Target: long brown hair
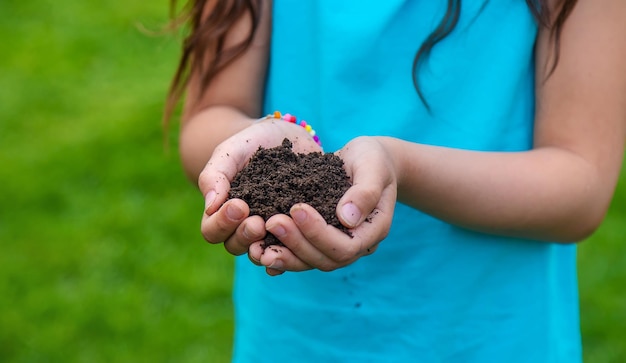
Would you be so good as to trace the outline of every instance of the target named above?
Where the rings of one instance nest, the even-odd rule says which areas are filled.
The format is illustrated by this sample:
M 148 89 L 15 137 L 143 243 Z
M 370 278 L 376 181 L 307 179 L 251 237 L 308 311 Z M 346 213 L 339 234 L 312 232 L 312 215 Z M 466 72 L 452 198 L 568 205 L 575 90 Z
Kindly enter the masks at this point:
M 170 87 L 165 108 L 164 119 L 166 125 L 188 82 L 190 72 L 197 72 L 202 75 L 201 90 L 205 90 L 216 74 L 243 53 L 250 45 L 258 25 L 262 0 L 218 0 L 209 14 L 203 17 L 203 10 L 208 0 L 188 0 L 180 15 L 176 16 L 177 0 L 170 0 L 170 13 L 176 24 L 188 23 L 190 27 L 189 32 L 183 42 L 182 54 Z M 549 11 L 548 0 L 525 0 L 530 10 L 539 24 L 548 28 L 555 48 L 555 53 L 549 74 L 551 74 L 558 62 L 561 33 L 565 22 L 578 0 L 561 0 L 557 7 L 558 11 L 554 17 Z M 417 51 L 413 64 L 412 75 L 415 88 L 424 105 L 429 108 L 427 101 L 419 86 L 417 71 L 423 60 L 437 43 L 450 34 L 458 23 L 461 10 L 461 0 L 448 0 L 447 11 L 435 29 L 426 39 Z M 227 32 L 237 20 L 246 15 L 252 18 L 252 28 L 246 39 L 232 47 L 225 49 L 224 42 Z M 207 50 L 211 51 L 212 56 L 207 69 L 201 69 L 205 65 Z M 484 7 L 490 0 L 486 0 Z
M 202 75 L 200 85 L 202 92 L 206 89 L 213 78 L 224 68 L 243 53 L 251 44 L 260 19 L 260 0 L 225 0 L 211 1 L 215 4 L 209 13 L 205 16 L 204 9 L 209 0 L 188 0 L 180 14 L 176 14 L 178 0 L 170 0 L 170 16 L 173 20 L 173 27 L 187 23 L 190 28 L 189 33 L 183 40 L 182 49 L 182 54 L 170 86 L 164 112 L 164 122 L 166 127 L 176 105 L 182 96 L 189 80 L 190 73 L 195 72 Z M 225 50 L 224 44 L 227 33 L 234 23 L 244 15 L 249 15 L 252 20 L 251 31 L 243 41 Z M 206 62 L 207 50 L 211 50 L 212 58 L 208 59 L 208 68 L 204 69 Z

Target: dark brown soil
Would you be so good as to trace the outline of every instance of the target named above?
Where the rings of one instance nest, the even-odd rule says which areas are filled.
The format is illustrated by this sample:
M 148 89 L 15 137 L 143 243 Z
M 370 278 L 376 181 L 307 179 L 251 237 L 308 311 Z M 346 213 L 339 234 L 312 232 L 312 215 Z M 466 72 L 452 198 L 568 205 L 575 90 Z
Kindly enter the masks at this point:
M 275 214 L 284 214 L 289 215 L 290 208 L 296 203 L 306 203 L 312 206 L 323 216 L 327 223 L 349 234 L 348 229 L 341 224 L 336 215 L 336 207 L 340 199 L 351 185 L 350 180 L 343 167 L 344 163 L 341 158 L 331 153 L 312 152 L 307 154 L 293 153 L 292 144 L 288 139 L 284 139 L 282 145 L 270 149 L 259 148 L 250 160 L 248 165 L 236 175 L 232 183 L 229 198 L 239 198 L 245 201 L 250 207 L 250 215 L 259 215 L 266 221 Z M 268 233 L 265 238 L 264 247 L 282 244 L 276 237 Z

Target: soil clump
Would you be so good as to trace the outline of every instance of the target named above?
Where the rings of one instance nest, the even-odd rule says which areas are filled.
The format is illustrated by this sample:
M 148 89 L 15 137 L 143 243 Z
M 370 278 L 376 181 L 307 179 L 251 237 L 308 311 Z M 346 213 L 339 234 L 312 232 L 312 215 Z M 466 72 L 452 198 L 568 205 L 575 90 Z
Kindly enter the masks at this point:
M 351 185 L 350 179 L 343 168 L 343 159 L 332 153 L 311 152 L 306 154 L 293 152 L 291 140 L 284 139 L 281 146 L 270 148 L 259 148 L 251 158 L 248 164 L 235 177 L 231 184 L 229 198 L 238 198 L 244 200 L 250 208 L 250 215 L 259 215 L 266 221 L 275 214 L 284 214 L 289 215 L 290 208 L 297 203 L 306 203 L 317 210 L 327 223 L 350 235 L 348 229 L 340 223 L 336 215 L 336 207 L 340 199 Z M 267 233 L 263 247 L 282 244 L 273 234 Z

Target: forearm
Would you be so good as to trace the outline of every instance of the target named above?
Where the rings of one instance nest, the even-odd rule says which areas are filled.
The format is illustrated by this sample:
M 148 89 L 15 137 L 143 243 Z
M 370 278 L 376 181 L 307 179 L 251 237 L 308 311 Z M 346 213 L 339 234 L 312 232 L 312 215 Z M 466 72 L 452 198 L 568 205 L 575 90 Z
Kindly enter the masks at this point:
M 183 124 L 180 137 L 180 149 L 183 166 L 188 177 L 195 183 L 200 173 L 218 145 L 229 137 L 250 126 L 254 117 L 259 117 L 262 107 L 263 94 L 268 60 L 271 29 L 271 1 L 262 1 L 258 10 L 259 17 L 255 28 L 252 14 L 247 10 L 235 20 L 223 37 L 219 36 L 212 40 L 221 42 L 222 53 L 227 53 L 247 43 L 251 34 L 252 40 L 244 50 L 225 64 L 219 72 L 211 77 L 206 78 L 219 62 L 212 63 L 220 57 L 214 44 L 198 44 L 192 55 L 196 56 L 195 52 L 202 52 L 203 65 L 198 67 L 190 67 L 190 72 L 183 117 Z M 208 21 L 209 16 L 219 2 L 215 1 L 205 2 L 203 21 Z M 203 35 L 195 37 L 204 41 L 209 38 Z M 224 60 L 230 57 L 222 55 Z M 201 29 L 215 29 L 210 27 Z
M 479 152 L 422 145 L 389 138 L 379 138 L 392 155 L 397 172 L 399 201 L 456 225 L 483 232 L 535 239 L 568 242 L 583 239 L 596 229 L 603 217 L 610 201 L 617 177 L 601 178 L 594 167 L 576 154 L 557 148 L 542 148 L 526 152 L 506 153 Z
M 180 136 L 180 152 L 183 167 L 188 178 L 193 182 L 197 182 L 198 176 L 211 156 L 216 146 L 229 137 L 249 126 L 253 120 L 235 108 L 224 106 L 212 106 L 198 113 L 183 123 Z

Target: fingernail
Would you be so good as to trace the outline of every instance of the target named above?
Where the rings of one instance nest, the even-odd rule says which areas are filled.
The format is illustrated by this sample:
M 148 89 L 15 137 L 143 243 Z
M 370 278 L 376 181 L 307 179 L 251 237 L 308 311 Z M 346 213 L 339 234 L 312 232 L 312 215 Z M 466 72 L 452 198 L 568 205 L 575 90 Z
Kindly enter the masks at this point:
M 354 227 L 357 224 L 361 217 L 361 213 L 357 207 L 352 203 L 346 203 L 341 209 L 341 213 L 342 219 L 348 223 L 350 227 Z
M 247 225 L 244 225 L 242 232 L 242 235 L 248 240 L 250 240 L 250 233 L 249 229 Z
M 281 225 L 279 224 L 275 226 L 268 227 L 268 231 L 278 238 L 284 237 L 286 235 L 286 231 L 284 227 Z
M 215 200 L 216 196 L 216 192 L 213 190 L 211 190 L 206 194 L 205 199 L 205 212 L 208 216 L 209 214 L 209 209 Z
M 246 240 L 251 241 L 257 241 L 263 237 L 264 236 L 261 236 L 253 230 L 252 231 L 248 225 L 245 225 L 243 228 L 242 234 Z
M 294 209 L 290 214 L 293 220 L 300 224 L 305 222 L 307 218 L 307 215 L 305 211 L 301 209 Z
M 226 210 L 226 214 L 228 218 L 234 221 L 237 221 L 243 218 L 244 214 L 242 210 L 239 208 L 233 205 L 229 205 Z
M 283 270 L 283 263 L 281 260 L 277 259 L 273 261 L 271 265 L 267 266 L 270 268 L 276 269 L 279 270 Z

